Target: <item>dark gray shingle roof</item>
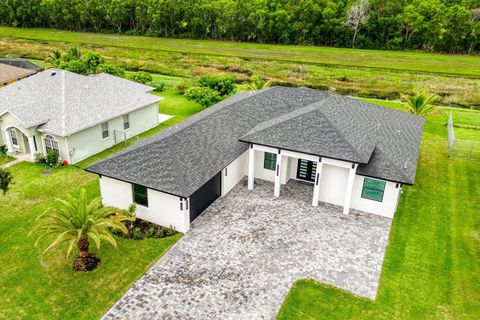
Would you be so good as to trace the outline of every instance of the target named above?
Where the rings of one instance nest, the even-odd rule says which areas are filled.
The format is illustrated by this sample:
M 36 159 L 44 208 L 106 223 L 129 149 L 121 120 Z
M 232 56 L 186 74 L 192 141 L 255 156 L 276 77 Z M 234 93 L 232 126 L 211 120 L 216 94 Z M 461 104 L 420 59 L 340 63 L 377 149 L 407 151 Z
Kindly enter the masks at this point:
M 263 91 L 240 93 L 174 126 L 138 143 L 134 146 L 88 167 L 89 171 L 184 197 L 188 197 L 213 176 L 248 149 L 248 143 L 239 140 L 256 139 L 264 144 L 281 147 L 287 146 L 296 151 L 347 160 L 361 163 L 357 173 L 408 184 L 413 184 L 423 127 L 423 118 L 334 94 L 305 88 L 274 87 Z
M 18 58 L 0 58 L 0 64 L 4 64 L 13 66 L 38 72 L 43 70 L 43 68 L 26 59 Z

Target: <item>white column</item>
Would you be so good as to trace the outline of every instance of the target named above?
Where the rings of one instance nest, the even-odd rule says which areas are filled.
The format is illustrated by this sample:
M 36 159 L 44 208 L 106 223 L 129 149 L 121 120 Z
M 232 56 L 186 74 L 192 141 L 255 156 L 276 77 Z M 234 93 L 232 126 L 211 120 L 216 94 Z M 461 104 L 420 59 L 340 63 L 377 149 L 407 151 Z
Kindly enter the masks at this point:
M 6 130 L 4 130 L 4 134 L 5 142 L 7 146 L 7 148 L 9 153 L 13 153 L 14 151 L 14 149 L 12 143 L 11 137 L 8 131 Z
M 347 184 L 345 199 L 344 203 L 343 214 L 348 215 L 350 210 L 351 198 L 353 189 L 354 181 L 358 164 L 354 164 L 352 168 L 349 169 L 349 172 Z
M 275 178 L 274 193 L 274 197 L 278 197 L 280 196 L 281 182 L 281 176 L 282 160 L 282 156 L 279 151 L 277 154 L 276 159 L 276 165 Z
M 316 168 L 316 174 L 314 188 L 313 193 L 312 206 L 318 206 L 319 196 L 320 185 L 321 177 L 323 166 L 323 164 L 320 159 L 317 163 Z
M 34 138 L 33 136 L 29 136 L 28 139 L 29 146 L 30 152 L 30 156 L 32 160 L 34 160 L 34 156 L 36 152 L 35 147 Z
M 249 150 L 248 165 L 248 188 L 249 190 L 253 190 L 254 186 L 254 177 L 255 157 L 255 150 L 254 150 L 252 145 L 251 145 Z

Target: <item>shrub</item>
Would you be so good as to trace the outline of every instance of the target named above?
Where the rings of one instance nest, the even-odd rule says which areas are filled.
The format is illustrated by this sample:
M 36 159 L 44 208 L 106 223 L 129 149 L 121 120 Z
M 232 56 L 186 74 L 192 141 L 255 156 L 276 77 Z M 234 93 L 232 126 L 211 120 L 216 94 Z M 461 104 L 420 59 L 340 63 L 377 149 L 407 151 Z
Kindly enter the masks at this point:
M 156 234 L 156 230 L 153 226 L 149 228 L 145 233 L 146 238 L 154 238 Z
M 141 240 L 143 237 L 142 233 L 142 229 L 139 227 L 135 227 L 133 230 L 133 239 L 137 240 Z
M 221 97 L 218 91 L 205 87 L 189 87 L 184 93 L 187 99 L 195 101 L 205 108 L 210 106 L 220 101 Z
M 59 156 L 58 152 L 53 150 L 49 150 L 47 153 L 45 160 L 46 160 L 46 164 L 53 167 L 58 165 Z
M 157 92 L 163 92 L 165 89 L 165 83 L 156 81 L 154 81 L 149 84 L 149 85 L 155 88 L 154 91 Z
M 106 73 L 114 76 L 121 77 L 125 77 L 125 70 L 122 68 L 105 62 L 105 63 L 100 64 L 97 68 L 97 72 L 102 73 Z
M 177 83 L 175 87 L 179 92 L 180 94 L 184 94 L 186 90 L 190 87 L 191 84 L 189 82 L 185 81 L 181 81 Z
M 83 61 L 79 60 L 73 60 L 69 61 L 65 69 L 72 72 L 79 74 L 84 74 L 88 73 L 88 67 Z
M 99 53 L 95 52 L 88 52 L 83 58 L 82 60 L 85 64 L 87 68 L 87 73 L 96 73 L 97 69 L 100 65 L 104 63 L 104 59 L 103 58 Z
M 0 155 L 2 155 L 6 156 L 7 154 L 8 149 L 6 145 L 0 145 Z
M 38 153 L 38 152 L 34 154 L 34 162 L 40 164 L 44 164 L 46 163 L 46 159 L 44 155 L 42 153 Z
M 202 76 L 198 82 L 201 87 L 206 87 L 216 91 L 222 96 L 228 95 L 232 93 L 236 90 L 235 77 L 233 76 Z
M 4 195 L 5 195 L 8 190 L 9 186 L 12 182 L 12 177 L 10 172 L 5 170 L 0 169 L 0 191 L 1 189 Z
M 146 84 L 152 82 L 153 79 L 151 74 L 148 73 L 143 71 L 139 71 L 141 72 L 137 72 L 130 76 L 130 79 L 134 81 L 139 83 Z

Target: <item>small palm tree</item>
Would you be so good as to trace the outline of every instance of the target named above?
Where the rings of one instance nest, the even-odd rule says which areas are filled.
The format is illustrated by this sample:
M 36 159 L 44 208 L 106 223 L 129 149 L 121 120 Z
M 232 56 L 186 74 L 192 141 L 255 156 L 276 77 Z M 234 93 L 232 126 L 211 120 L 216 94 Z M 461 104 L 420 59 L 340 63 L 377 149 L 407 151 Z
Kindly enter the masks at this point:
M 424 116 L 430 114 L 436 110 L 436 107 L 431 104 L 438 100 L 438 96 L 432 94 L 430 95 L 424 92 L 419 92 L 412 96 L 405 96 L 404 98 L 406 110 L 411 113 L 417 115 L 422 115 Z
M 123 221 L 130 221 L 132 218 L 119 213 L 117 209 L 109 207 L 103 207 L 100 196 L 88 202 L 85 189 L 81 189 L 80 193 L 78 197 L 68 196 L 66 200 L 59 199 L 55 199 L 55 205 L 49 209 L 43 214 L 37 217 L 38 225 L 30 232 L 29 236 L 36 232 L 41 233 L 34 245 L 38 246 L 40 240 L 46 237 L 53 239 L 43 253 L 44 254 L 50 250 L 57 247 L 62 244 L 66 244 L 66 257 L 68 258 L 75 246 L 79 249 L 79 256 L 75 262 L 75 269 L 83 271 L 92 270 L 98 265 L 99 260 L 96 256 L 89 254 L 89 247 L 91 240 L 99 250 L 102 240 L 109 242 L 114 248 L 117 245 L 111 231 L 115 229 L 127 234 L 127 229 Z M 77 260 L 87 260 L 92 257 L 96 260 L 93 268 L 82 270 Z
M 62 55 L 60 51 L 59 50 L 55 50 L 47 57 L 46 61 L 50 63 L 55 67 L 58 67 L 61 61 Z
M 272 83 L 272 81 L 271 80 L 267 81 L 265 81 L 259 76 L 255 75 L 251 77 L 248 86 L 250 90 L 260 90 L 266 88 L 268 88 Z

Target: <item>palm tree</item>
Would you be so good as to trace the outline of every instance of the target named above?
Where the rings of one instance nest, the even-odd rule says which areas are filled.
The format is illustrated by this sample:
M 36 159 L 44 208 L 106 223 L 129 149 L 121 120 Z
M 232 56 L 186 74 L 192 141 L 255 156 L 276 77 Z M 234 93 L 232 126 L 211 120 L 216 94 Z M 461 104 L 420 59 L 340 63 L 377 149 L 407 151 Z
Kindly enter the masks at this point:
M 51 63 L 54 67 L 58 67 L 60 63 L 62 56 L 61 52 L 59 50 L 55 50 L 46 58 L 47 62 Z
M 413 96 L 404 96 L 406 111 L 416 115 L 422 115 L 424 116 L 430 114 L 436 110 L 435 106 L 431 104 L 437 100 L 438 100 L 438 96 L 431 94 L 430 95 L 424 92 L 418 92 Z
M 93 270 L 100 261 L 97 257 L 89 253 L 89 248 L 91 240 L 99 250 L 102 240 L 109 242 L 114 247 L 118 246 L 111 232 L 113 230 L 118 230 L 127 234 L 127 229 L 123 221 L 135 219 L 117 212 L 120 210 L 110 207 L 103 207 L 100 196 L 88 202 L 85 189 L 81 189 L 80 193 L 78 197 L 68 196 L 66 200 L 59 199 L 55 199 L 55 205 L 47 210 L 45 213 L 37 217 L 38 225 L 30 232 L 29 236 L 36 232 L 41 233 L 34 245 L 38 246 L 40 240 L 46 237 L 53 239 L 43 253 L 44 254 L 50 250 L 57 247 L 62 244 L 66 244 L 66 257 L 68 258 L 75 246 L 79 249 L 79 256 L 75 261 L 75 269 L 83 271 L 89 270 Z M 93 257 L 95 261 L 93 267 L 84 269 L 81 266 L 91 262 Z M 82 260 L 87 261 L 82 264 Z M 81 260 L 79 264 L 77 260 Z
M 260 90 L 266 88 L 268 88 L 272 83 L 272 81 L 270 80 L 266 82 L 259 76 L 255 75 L 251 77 L 248 86 L 250 90 Z

